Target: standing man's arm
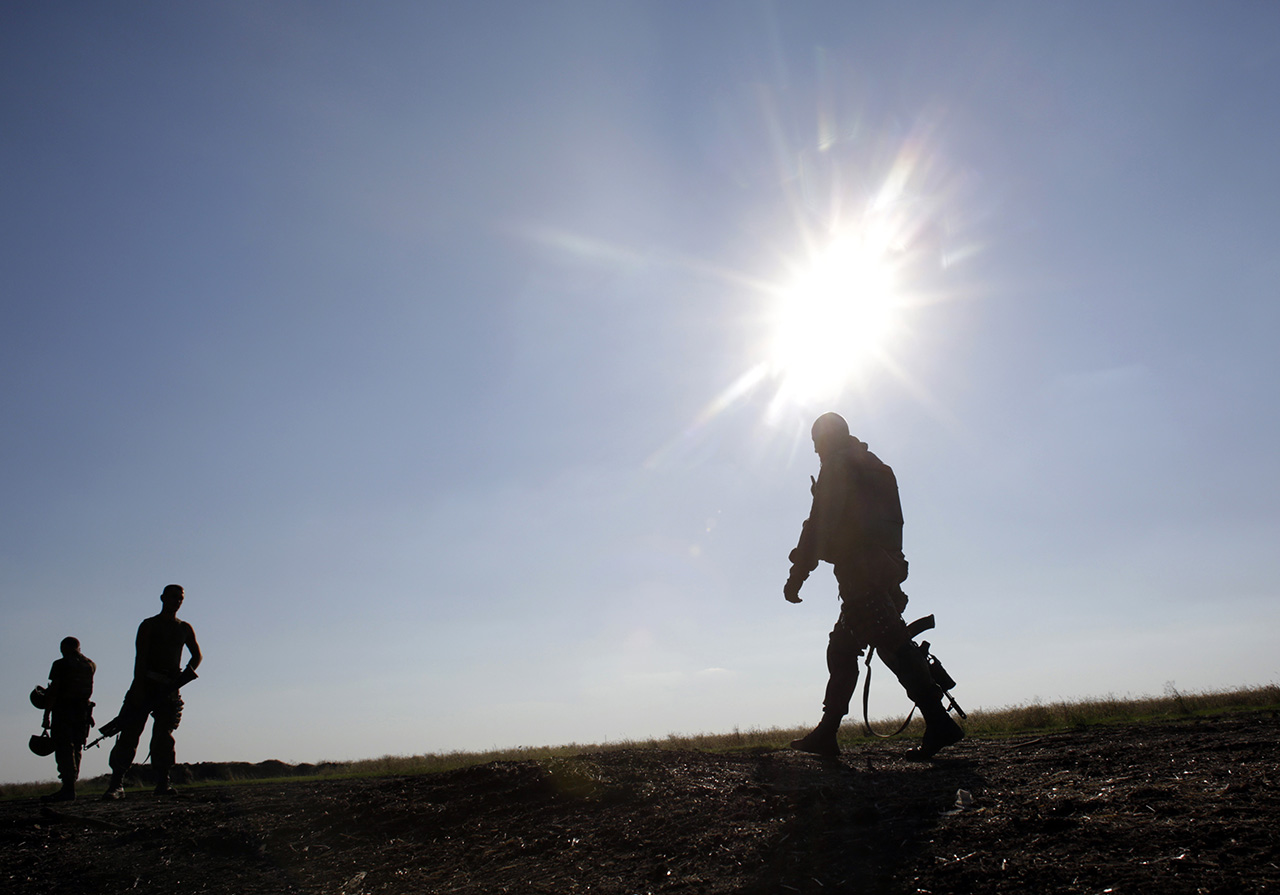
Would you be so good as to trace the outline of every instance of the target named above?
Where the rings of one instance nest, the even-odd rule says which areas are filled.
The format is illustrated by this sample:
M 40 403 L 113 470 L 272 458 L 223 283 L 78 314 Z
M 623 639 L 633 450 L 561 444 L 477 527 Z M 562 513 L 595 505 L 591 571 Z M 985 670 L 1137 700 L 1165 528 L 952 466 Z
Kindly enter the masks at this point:
M 803 523 L 800 537 L 796 546 L 790 553 L 791 570 L 783 589 L 784 597 L 789 602 L 796 603 L 803 602 L 799 595 L 800 590 L 809 575 L 819 562 L 817 545 L 819 512 L 818 481 L 811 476 L 811 493 L 813 497 L 809 518 Z
M 59 668 L 56 661 L 51 668 L 49 679 L 49 685 L 46 691 L 46 702 L 42 725 L 45 730 L 51 728 L 51 711 L 60 689 L 60 682 L 58 672 Z
M 849 467 L 838 458 L 824 464 L 812 488 L 813 501 L 809 519 L 813 538 L 809 560 L 815 568 L 820 557 L 830 559 L 833 542 L 842 535 L 841 526 L 851 485 Z
M 841 462 L 825 463 L 816 480 L 811 477 L 811 491 L 813 498 L 809 517 L 804 524 L 799 542 L 789 556 L 792 566 L 790 575 L 784 589 L 784 596 L 789 602 L 800 603 L 799 591 L 811 571 L 816 568 L 821 558 L 831 558 L 832 539 L 840 535 L 840 525 L 849 491 L 849 472 Z
M 191 625 L 187 624 L 185 633 L 186 635 L 185 644 L 190 654 L 190 659 L 185 669 L 193 672 L 200 664 L 202 660 L 202 654 L 195 635 L 194 630 Z
M 135 651 L 134 682 L 139 683 L 144 681 L 147 673 L 146 662 L 146 657 L 150 655 L 151 649 L 151 627 L 145 621 L 139 626 L 135 642 Z

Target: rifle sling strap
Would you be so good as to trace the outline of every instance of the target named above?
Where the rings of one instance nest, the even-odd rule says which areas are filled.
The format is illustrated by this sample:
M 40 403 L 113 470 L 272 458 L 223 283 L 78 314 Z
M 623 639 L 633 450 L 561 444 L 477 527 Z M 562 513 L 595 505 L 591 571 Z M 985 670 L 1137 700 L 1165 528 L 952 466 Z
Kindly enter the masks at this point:
M 871 661 L 875 651 L 875 647 L 868 647 L 866 662 L 866 672 L 863 693 L 863 704 L 864 726 L 867 733 L 878 738 L 888 739 L 900 734 L 906 729 L 913 717 L 916 709 L 914 703 L 910 712 L 899 728 L 892 733 L 886 734 L 879 733 L 872 728 L 869 721 L 869 692 L 871 680 Z
M 863 703 L 864 727 L 867 733 L 878 738 L 891 738 L 901 733 L 906 729 L 913 717 L 916 709 L 914 703 L 909 714 L 896 731 L 890 734 L 880 734 L 871 727 L 869 719 L 869 692 L 871 680 L 871 662 L 875 652 L 875 647 L 869 645 L 865 662 L 866 669 L 863 693 Z M 919 618 L 907 625 L 906 629 L 909 641 L 913 639 L 921 633 L 935 627 L 935 617 L 931 614 L 926 616 Z

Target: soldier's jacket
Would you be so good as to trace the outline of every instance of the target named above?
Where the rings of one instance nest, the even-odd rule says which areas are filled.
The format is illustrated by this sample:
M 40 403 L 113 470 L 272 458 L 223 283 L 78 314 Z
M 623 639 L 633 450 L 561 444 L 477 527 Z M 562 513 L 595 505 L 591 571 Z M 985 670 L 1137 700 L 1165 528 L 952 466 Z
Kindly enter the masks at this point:
M 821 561 L 864 569 L 867 575 L 899 583 L 906 578 L 906 563 L 902 553 L 903 518 L 896 479 L 891 468 L 868 450 L 866 444 L 851 436 L 847 446 L 835 455 L 824 458 L 820 473 L 812 488 L 813 502 L 798 545 L 792 556 L 792 563 L 811 570 Z
M 49 676 L 50 682 L 49 693 L 51 702 L 54 707 L 65 705 L 81 705 L 88 702 L 92 696 L 94 675 L 96 671 L 96 663 L 82 655 L 58 658 L 52 665 Z

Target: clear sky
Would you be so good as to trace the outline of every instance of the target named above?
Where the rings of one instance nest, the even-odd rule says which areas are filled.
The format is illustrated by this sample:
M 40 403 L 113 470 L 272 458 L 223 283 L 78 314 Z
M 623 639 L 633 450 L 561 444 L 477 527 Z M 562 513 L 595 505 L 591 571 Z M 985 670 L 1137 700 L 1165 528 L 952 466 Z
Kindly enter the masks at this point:
M 177 738 L 179 760 L 316 761 L 813 724 L 820 713 L 826 636 L 839 607 L 826 565 L 792 606 L 780 594 L 817 465 L 806 431 L 819 412 L 836 409 L 898 474 L 907 526 L 909 615 L 936 613 L 932 637 L 966 708 L 1274 683 L 1280 675 L 1278 391 L 1280 5 L 1179 3 L 58 3 L 10 2 L 0 12 L 0 780 L 53 779 L 53 763 L 25 750 L 40 716 L 26 701 L 71 633 L 97 663 L 97 720 L 112 718 L 129 683 L 135 628 L 176 582 L 206 655 Z M 905 712 L 905 698 L 881 668 L 872 713 Z M 107 770 L 101 748 L 85 758 L 86 776 Z

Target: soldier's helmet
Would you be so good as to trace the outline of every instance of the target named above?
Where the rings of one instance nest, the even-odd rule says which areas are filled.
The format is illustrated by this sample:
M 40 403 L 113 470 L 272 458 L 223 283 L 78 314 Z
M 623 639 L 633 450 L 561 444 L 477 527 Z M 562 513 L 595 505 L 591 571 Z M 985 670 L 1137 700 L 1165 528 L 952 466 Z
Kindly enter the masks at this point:
M 31 692 L 29 697 L 33 706 L 39 709 L 44 709 L 48 707 L 48 694 L 46 688 L 42 686 L 37 686 Z
M 811 434 L 815 447 L 821 455 L 827 446 L 837 446 L 847 441 L 850 435 L 850 431 L 846 420 L 838 414 L 833 412 L 828 412 L 817 418 L 812 427 Z
M 32 752 L 40 756 L 47 756 L 51 754 L 55 751 L 55 746 L 53 738 L 46 732 L 39 735 L 34 735 L 29 738 L 29 747 Z

